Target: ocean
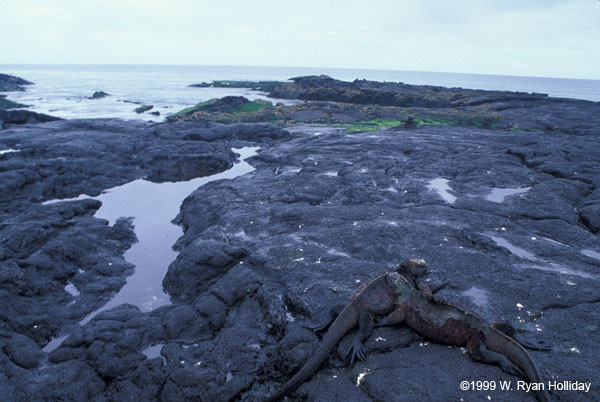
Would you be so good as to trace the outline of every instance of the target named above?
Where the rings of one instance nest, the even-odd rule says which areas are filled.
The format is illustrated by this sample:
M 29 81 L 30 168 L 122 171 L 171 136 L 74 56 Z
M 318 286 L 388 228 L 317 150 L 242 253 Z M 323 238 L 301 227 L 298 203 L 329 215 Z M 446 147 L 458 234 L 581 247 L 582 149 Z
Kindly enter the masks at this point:
M 23 92 L 8 92 L 6 98 L 30 106 L 26 109 L 65 118 L 113 118 L 161 121 L 170 114 L 208 99 L 230 95 L 244 96 L 251 100 L 259 98 L 268 99 L 265 94 L 245 89 L 225 88 L 193 88 L 190 84 L 222 79 L 233 80 L 285 80 L 296 76 L 325 74 L 343 80 L 365 79 L 466 88 L 546 93 L 550 96 L 600 101 L 600 80 L 593 80 L 430 72 L 317 68 L 218 66 L 134 65 L 0 65 L 0 73 L 15 75 L 36 83 Z M 158 111 L 161 115 L 155 116 L 148 113 L 138 114 L 133 110 L 140 105 L 132 103 L 153 105 L 151 112 Z M 112 95 L 102 99 L 89 99 L 95 91 L 103 91 Z M 294 101 L 282 101 L 289 104 Z

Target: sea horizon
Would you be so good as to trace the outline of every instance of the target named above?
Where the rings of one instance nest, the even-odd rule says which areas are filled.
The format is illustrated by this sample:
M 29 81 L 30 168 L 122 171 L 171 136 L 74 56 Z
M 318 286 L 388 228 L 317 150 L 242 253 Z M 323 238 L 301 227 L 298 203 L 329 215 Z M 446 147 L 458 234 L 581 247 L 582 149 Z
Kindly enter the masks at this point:
M 0 63 L 0 69 L 6 66 L 40 66 L 63 67 L 67 66 L 80 67 L 96 67 L 100 66 L 131 67 L 137 66 L 142 67 L 210 67 L 243 68 L 266 68 L 289 69 L 311 69 L 359 71 L 390 72 L 437 74 L 476 75 L 485 76 L 525 78 L 560 79 L 569 80 L 592 81 L 600 81 L 600 78 L 555 76 L 545 75 L 509 74 L 496 73 L 466 72 L 400 69 L 380 68 L 329 67 L 318 66 L 314 67 L 309 66 L 247 65 L 219 64 L 191 64 L 147 63 Z
M 200 102 L 229 95 L 246 97 L 250 100 L 263 99 L 286 103 L 290 101 L 269 98 L 263 93 L 241 88 L 192 88 L 192 84 L 217 80 L 270 80 L 281 81 L 300 76 L 324 74 L 337 79 L 348 81 L 363 79 L 420 85 L 547 94 L 552 97 L 579 99 L 600 102 L 600 80 L 572 78 L 560 78 L 398 70 L 355 69 L 347 68 L 243 66 L 211 65 L 151 64 L 0 64 L 0 73 L 11 74 L 33 82 L 25 91 L 5 93 L 8 99 L 27 105 L 28 110 L 64 118 L 114 118 L 162 121 L 164 117 Z M 161 113 L 157 116 L 146 113 L 140 114 L 134 111 L 139 106 L 131 103 L 153 105 L 152 111 Z M 89 99 L 95 91 L 103 91 L 113 96 L 102 99 Z

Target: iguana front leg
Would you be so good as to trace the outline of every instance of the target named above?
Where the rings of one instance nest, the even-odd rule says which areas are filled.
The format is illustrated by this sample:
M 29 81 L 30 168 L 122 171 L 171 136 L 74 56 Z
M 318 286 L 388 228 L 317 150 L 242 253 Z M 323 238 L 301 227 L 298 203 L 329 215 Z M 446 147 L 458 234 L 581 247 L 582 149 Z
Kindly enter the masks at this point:
M 416 283 L 416 288 L 420 291 L 427 294 L 432 295 L 439 290 L 448 284 L 450 282 L 439 280 L 440 281 L 433 280 L 427 281 L 422 279 L 418 279 Z
M 532 350 L 541 351 L 547 351 L 552 350 L 550 346 L 546 345 L 539 341 L 531 341 L 524 339 L 517 329 L 510 324 L 506 322 L 499 321 L 497 322 L 492 322 L 490 325 L 496 329 L 510 337 L 519 343 L 524 347 Z

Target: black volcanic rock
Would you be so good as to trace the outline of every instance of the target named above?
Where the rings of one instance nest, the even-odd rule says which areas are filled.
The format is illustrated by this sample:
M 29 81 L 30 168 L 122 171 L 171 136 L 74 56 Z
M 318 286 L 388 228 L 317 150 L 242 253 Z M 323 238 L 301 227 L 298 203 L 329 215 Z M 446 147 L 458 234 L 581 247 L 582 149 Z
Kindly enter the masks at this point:
M 217 99 L 215 102 L 206 104 L 202 109 L 208 112 L 229 112 L 235 109 L 250 103 L 248 99 L 242 96 L 227 96 Z
M 106 97 L 111 95 L 103 91 L 95 91 L 89 99 L 100 99 Z
M 475 126 L 485 128 L 508 129 L 516 131 L 559 131 L 570 134 L 583 135 L 596 134 L 600 119 L 600 103 L 580 100 L 555 98 L 549 97 L 545 94 L 504 91 L 494 91 L 444 87 L 425 85 L 412 85 L 400 83 L 357 80 L 352 82 L 340 81 L 324 75 L 293 78 L 291 83 L 278 86 L 268 95 L 275 98 L 299 99 L 310 101 L 327 101 L 355 105 L 371 105 L 417 109 L 420 115 L 426 118 L 429 113 L 435 119 L 440 117 L 439 110 L 446 110 L 441 116 L 443 120 L 454 120 L 453 114 L 469 112 L 476 112 L 481 116 L 487 115 L 487 118 L 477 117 Z M 414 114 L 415 110 L 395 111 L 395 113 Z M 482 124 L 478 120 L 487 120 Z
M 0 111 L 4 110 L 11 109 L 26 107 L 27 105 L 22 104 L 6 99 L 6 95 L 0 95 Z
M 529 94 L 517 92 L 476 90 L 425 85 L 412 85 L 401 83 L 358 80 L 351 82 L 337 80 L 325 75 L 292 78 L 293 83 L 278 86 L 268 95 L 272 97 L 321 101 L 329 101 L 359 104 L 370 104 L 384 106 L 419 107 L 435 108 L 465 106 L 476 106 L 481 104 L 503 102 L 517 100 L 525 102 L 538 101 L 548 96 L 544 94 Z
M 600 232 L 600 189 L 596 188 L 593 192 L 583 199 L 580 205 L 579 210 L 579 215 L 583 224 L 591 231 L 594 233 Z M 596 182 L 593 186 L 597 186 Z
M 557 324 L 546 319 L 559 293 L 562 305 L 597 313 L 598 265 L 579 251 L 597 243 L 597 237 L 578 221 L 575 206 L 592 201 L 590 182 L 600 179 L 599 163 L 579 164 L 588 156 L 584 146 L 600 150 L 597 137 L 573 137 L 557 133 L 519 133 L 443 127 L 410 130 L 392 129 L 371 135 L 328 133 L 300 137 L 273 144 L 252 160 L 257 170 L 250 175 L 198 189 L 185 200 L 179 219 L 186 232 L 177 244 L 182 251 L 164 281 L 172 296 L 184 301 L 195 299 L 197 308 L 206 303 L 205 310 L 222 311 L 225 297 L 216 299 L 218 283 L 243 266 L 256 281 L 244 285 L 261 305 L 257 321 L 270 323 L 272 327 L 253 334 L 265 340 L 260 352 L 265 364 L 253 371 L 258 377 L 240 399 L 258 400 L 277 387 L 267 385 L 277 378 L 277 385 L 286 380 L 314 351 L 319 340 L 299 324 L 319 321 L 333 304 L 346 301 L 356 286 L 405 258 L 423 257 L 436 274 L 450 279 L 451 284 L 441 295 L 478 311 L 491 321 L 499 317 L 535 334 L 553 346 L 562 343 L 562 334 L 547 330 Z M 292 396 L 317 401 L 325 387 L 340 398 L 386 399 L 384 392 L 394 387 L 388 370 L 373 370 L 357 390 L 355 379 L 366 367 L 392 367 L 406 372 L 407 380 L 427 400 L 442 400 L 452 395 L 460 400 L 461 390 L 435 387 L 433 382 L 454 382 L 473 373 L 505 380 L 515 380 L 495 367 L 473 363 L 455 348 L 430 343 L 406 329 L 381 328 L 367 341 L 367 361 L 345 369 L 339 359 L 349 346 L 347 338 L 341 343 L 339 352 Z M 576 339 L 586 339 L 585 365 L 580 364 L 580 353 L 563 357 L 560 365 L 555 364 L 556 352 L 532 353 L 547 378 L 572 374 L 594 381 L 592 358 L 594 326 L 581 326 Z M 500 203 L 485 199 L 494 187 L 532 187 L 526 194 L 510 196 Z M 456 201 L 450 204 L 428 185 L 432 179 L 447 177 Z M 567 179 L 553 177 L 545 168 L 552 165 L 578 171 Z M 415 369 L 424 360 L 429 367 L 446 367 L 445 374 L 427 380 L 426 369 Z M 508 149 L 538 155 L 538 164 L 524 163 Z M 493 239 L 502 239 L 530 253 L 521 257 Z M 233 259 L 222 251 L 226 247 L 245 250 L 244 255 Z M 221 391 L 204 388 L 207 397 L 218 398 Z M 515 400 L 529 400 L 525 393 L 510 393 Z M 571 154 L 569 160 L 555 150 L 561 148 Z M 538 318 L 528 322 L 519 319 L 530 314 Z M 327 380 L 350 375 L 352 381 Z M 219 332 L 225 336 L 227 325 Z
M 24 110 L 0 110 L 0 121 L 2 121 L 6 124 L 18 124 L 35 123 L 55 121 L 62 119 L 57 117 L 30 111 Z
M 269 124 L 224 124 L 193 122 L 155 123 L 105 119 L 65 120 L 36 124 L 10 125 L 0 133 L 0 149 L 17 151 L 0 154 L 0 386 L 5 400 L 44 400 L 245 401 L 262 400 L 291 376 L 316 348 L 320 339 L 304 326 L 321 320 L 331 306 L 346 301 L 359 284 L 408 258 L 425 258 L 434 276 L 446 278 L 450 283 L 439 295 L 469 307 L 490 321 L 503 319 L 554 347 L 550 352 L 530 352 L 545 378 L 592 382 L 590 393 L 558 391 L 561 400 L 599 399 L 597 331 L 599 272 L 598 247 L 600 162 L 594 103 L 539 98 L 502 110 L 508 122 L 548 124 L 541 132 L 494 130 L 445 125 L 405 129 L 398 125 L 349 135 L 332 126 L 291 126 L 288 131 Z M 290 400 L 457 400 L 467 395 L 457 385 L 464 379 L 517 380 L 497 367 L 473 363 L 461 350 L 430 342 L 405 327 L 376 329 L 366 343 L 367 359 L 348 368 L 343 357 L 353 335 L 346 336 L 315 375 L 290 396 Z M 118 291 L 135 268 L 123 256 L 136 239 L 131 219 L 121 219 L 112 225 L 93 216 L 101 202 L 92 199 L 43 205 L 41 201 L 100 192 L 137 179 L 176 180 L 217 173 L 231 166 L 236 158 L 231 147 L 258 146 L 261 152 L 247 160 L 256 170 L 235 179 L 210 182 L 187 195 L 175 220 L 185 231 L 173 247 L 178 253 L 162 282 L 173 303 L 145 313 L 127 303 L 103 312 L 79 328 L 76 323 Z M 354 113 L 376 118 L 370 106 L 352 106 L 352 111 L 332 102 L 313 102 L 311 107 L 292 111 L 352 118 Z M 486 391 L 493 399 L 531 400 L 525 392 Z M 494 188 L 523 190 L 498 201 L 487 198 Z M 69 335 L 49 354 L 41 348 L 58 335 Z M 346 86 L 317 76 L 300 84 L 329 83 L 333 89 Z M 434 179 L 446 179 L 450 190 L 436 190 Z M 483 108 L 500 105 L 494 101 L 464 108 Z M 67 283 L 77 287 L 77 297 L 66 290 Z M 359 83 L 370 90 L 379 84 Z
M 402 127 L 405 128 L 416 128 L 416 124 L 413 116 L 409 116 L 403 124 Z
M 227 80 L 216 80 L 209 83 L 205 82 L 194 84 L 189 85 L 190 87 L 205 88 L 209 87 L 226 88 L 246 88 L 259 91 L 270 92 L 275 88 L 286 83 L 281 81 L 249 81 Z
M 153 108 L 153 105 L 143 105 L 133 110 L 137 113 L 140 114 L 150 110 Z
M 15 76 L 4 74 L 0 74 L 0 92 L 21 91 L 25 91 L 24 85 L 32 85 L 33 83 L 24 79 Z M 20 104 L 16 102 L 6 99 L 6 95 L 0 95 L 0 111 L 10 109 L 26 107 L 26 105 Z M 4 128 L 3 127 L 3 123 L 10 123 L 0 117 L 0 129 Z
M 33 83 L 22 78 L 11 75 L 3 74 L 0 73 L 0 92 L 18 91 L 22 91 L 26 90 L 21 86 L 28 85 L 32 85 Z
M 288 125 L 298 122 L 326 124 L 347 124 L 349 133 L 366 129 L 401 125 L 411 115 L 416 126 L 428 125 L 460 126 L 521 132 L 554 131 L 577 135 L 595 135 L 600 124 L 600 103 L 581 100 L 556 98 L 549 97 L 545 94 L 504 91 L 479 90 L 422 85 L 411 85 L 402 83 L 359 80 L 348 82 L 322 75 L 292 78 L 290 83 L 281 82 L 270 91 L 269 96 L 307 101 L 299 104 L 262 107 L 255 101 L 249 104 L 239 97 L 227 97 L 220 100 L 212 100 L 184 110 L 168 117 L 168 121 L 185 120 L 198 120 L 225 123 L 250 122 L 269 122 Z M 243 109 L 245 113 L 233 113 Z

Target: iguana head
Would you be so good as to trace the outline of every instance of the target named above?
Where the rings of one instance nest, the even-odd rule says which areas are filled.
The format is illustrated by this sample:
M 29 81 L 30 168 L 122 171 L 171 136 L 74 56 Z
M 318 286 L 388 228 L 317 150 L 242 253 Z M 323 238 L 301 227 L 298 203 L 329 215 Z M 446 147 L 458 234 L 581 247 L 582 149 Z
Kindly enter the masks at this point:
M 396 272 L 408 279 L 414 280 L 427 274 L 428 270 L 426 262 L 424 259 L 409 259 L 411 260 L 402 263 L 396 267 Z

